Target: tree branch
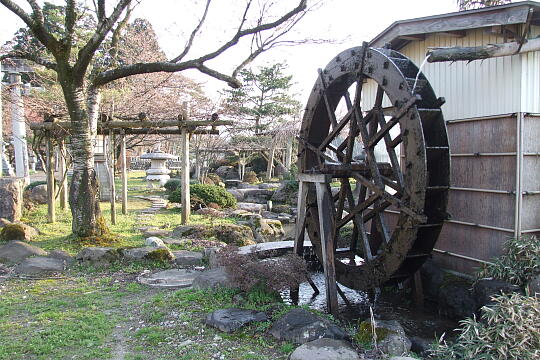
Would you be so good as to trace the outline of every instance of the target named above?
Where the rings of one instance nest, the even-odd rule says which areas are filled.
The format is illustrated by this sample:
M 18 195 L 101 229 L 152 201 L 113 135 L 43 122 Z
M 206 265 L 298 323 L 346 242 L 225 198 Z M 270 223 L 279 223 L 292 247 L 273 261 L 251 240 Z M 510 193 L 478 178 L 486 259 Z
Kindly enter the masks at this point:
M 107 18 L 102 19 L 98 24 L 95 32 L 91 38 L 83 48 L 79 52 L 77 61 L 74 67 L 74 72 L 79 77 L 78 81 L 82 82 L 88 66 L 95 53 L 95 52 L 114 25 L 118 20 L 123 11 L 131 4 L 131 0 L 120 0 L 117 4 L 111 15 Z M 1 2 L 6 0 L 0 0 Z M 98 5 L 99 7 L 99 0 Z
M 212 0 L 207 0 L 207 1 L 203 15 L 198 24 L 193 31 L 182 53 L 175 58 L 170 61 L 173 62 L 177 62 L 184 58 L 191 48 L 195 37 L 198 32 L 202 26 L 206 18 L 210 4 Z
M 0 62 L 1 60 L 17 58 L 28 60 L 45 67 L 51 70 L 57 71 L 57 64 L 46 59 L 37 56 L 32 54 L 26 53 L 15 52 L 11 52 L 3 55 L 0 55 Z

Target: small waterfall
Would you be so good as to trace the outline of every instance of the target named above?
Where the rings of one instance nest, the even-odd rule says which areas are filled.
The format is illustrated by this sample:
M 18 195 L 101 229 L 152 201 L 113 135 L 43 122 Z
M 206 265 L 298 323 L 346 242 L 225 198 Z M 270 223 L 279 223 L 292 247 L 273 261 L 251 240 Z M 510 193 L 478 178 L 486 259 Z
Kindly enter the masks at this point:
M 430 55 L 431 54 L 428 54 L 423 61 L 420 66 L 417 74 L 415 80 L 412 90 L 412 94 L 416 93 L 415 92 L 416 86 L 420 75 L 424 67 L 425 66 Z

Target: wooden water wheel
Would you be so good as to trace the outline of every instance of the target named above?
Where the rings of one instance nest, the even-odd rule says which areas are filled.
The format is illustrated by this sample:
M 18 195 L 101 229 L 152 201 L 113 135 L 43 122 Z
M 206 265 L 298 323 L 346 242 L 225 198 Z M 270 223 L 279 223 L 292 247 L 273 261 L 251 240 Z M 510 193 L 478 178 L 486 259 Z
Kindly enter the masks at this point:
M 334 58 L 319 75 L 308 101 L 299 138 L 299 169 L 302 180 L 313 176 L 326 178 L 323 184 L 308 180 L 304 183 L 299 206 L 303 206 L 301 232 L 305 229 L 319 258 L 326 262 L 331 256 L 322 255 L 332 251 L 336 280 L 347 287 L 360 290 L 373 289 L 390 282 L 399 282 L 413 274 L 430 255 L 445 219 L 450 175 L 450 154 L 445 124 L 440 106 L 444 103 L 444 99 L 438 99 L 426 78 L 408 58 L 394 50 L 370 48 L 365 45 L 344 51 Z M 327 224 L 330 229 L 326 237 L 321 236 L 321 221 Z M 318 190 L 327 191 L 329 201 L 325 202 Z M 333 249 L 324 249 L 328 243 Z

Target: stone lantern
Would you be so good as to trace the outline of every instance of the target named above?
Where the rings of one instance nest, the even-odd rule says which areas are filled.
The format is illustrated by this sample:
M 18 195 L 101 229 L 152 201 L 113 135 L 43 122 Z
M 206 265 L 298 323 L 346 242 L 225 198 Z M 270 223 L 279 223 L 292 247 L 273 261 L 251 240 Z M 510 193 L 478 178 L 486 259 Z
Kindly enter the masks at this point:
M 163 187 L 170 178 L 169 173 L 171 172 L 166 165 L 166 161 L 170 159 L 177 159 L 177 157 L 171 154 L 165 153 L 160 150 L 157 150 L 153 152 L 146 153 L 140 156 L 141 159 L 151 159 L 151 164 L 150 168 L 146 170 L 146 179 L 149 183 L 152 188 L 155 185 L 160 185 L 157 187 Z

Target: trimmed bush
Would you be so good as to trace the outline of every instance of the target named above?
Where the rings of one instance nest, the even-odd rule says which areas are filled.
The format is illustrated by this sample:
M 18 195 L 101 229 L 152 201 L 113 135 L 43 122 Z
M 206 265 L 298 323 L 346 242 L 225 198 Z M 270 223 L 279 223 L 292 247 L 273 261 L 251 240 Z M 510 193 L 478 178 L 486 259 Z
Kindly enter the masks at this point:
M 205 207 L 212 203 L 224 208 L 235 207 L 237 203 L 236 198 L 222 187 L 214 185 L 199 184 L 195 184 L 190 187 L 191 200 L 196 200 L 196 204 L 192 202 L 192 206 L 200 205 L 196 209 Z M 172 191 L 168 197 L 169 202 L 181 203 L 181 190 Z
M 172 192 L 179 189 L 181 185 L 181 180 L 179 179 L 170 179 L 165 183 L 164 187 L 167 191 L 171 193 Z

